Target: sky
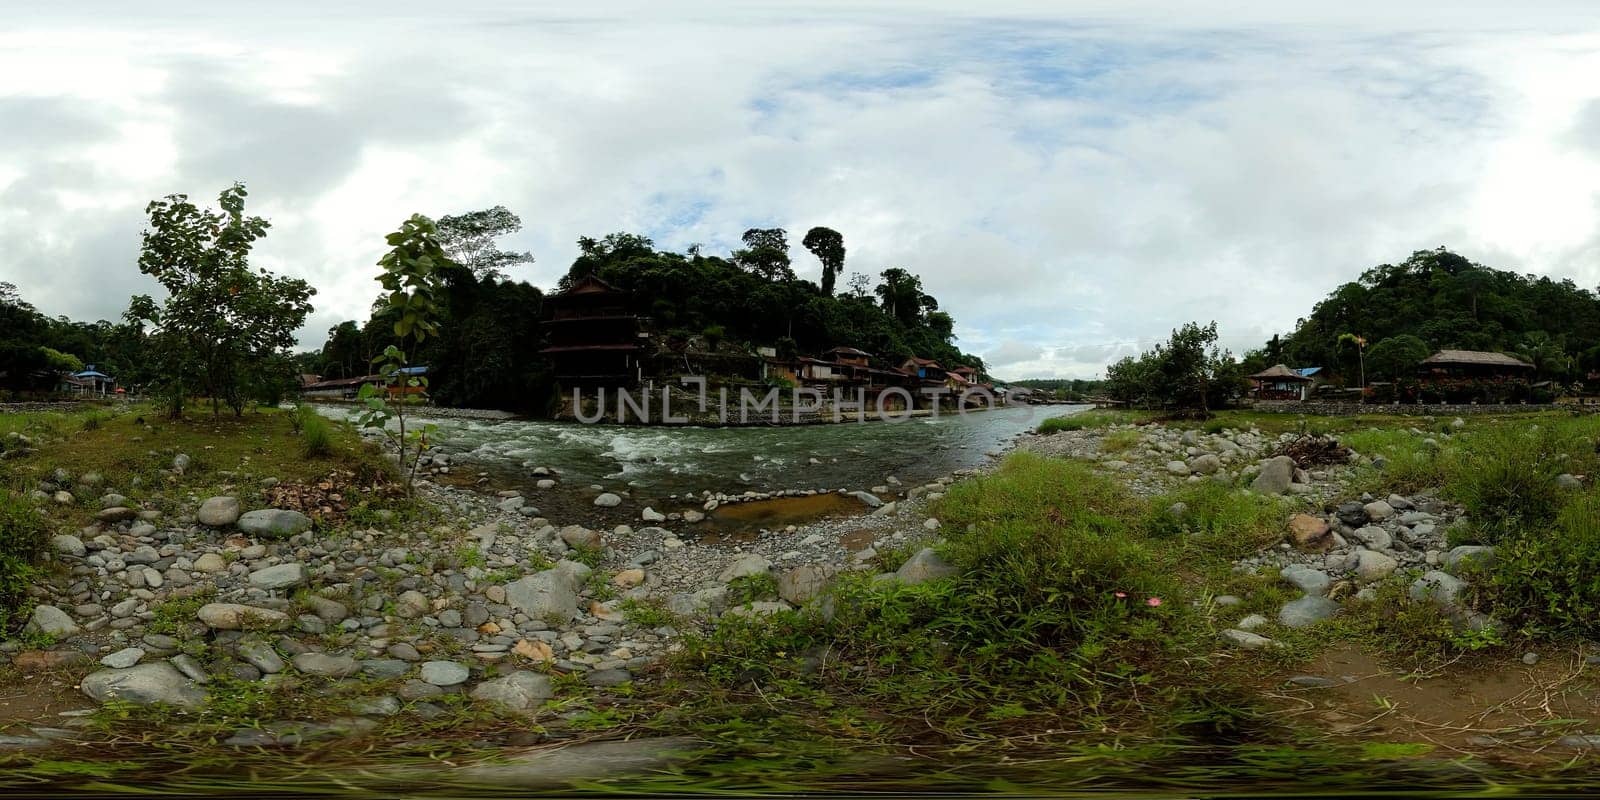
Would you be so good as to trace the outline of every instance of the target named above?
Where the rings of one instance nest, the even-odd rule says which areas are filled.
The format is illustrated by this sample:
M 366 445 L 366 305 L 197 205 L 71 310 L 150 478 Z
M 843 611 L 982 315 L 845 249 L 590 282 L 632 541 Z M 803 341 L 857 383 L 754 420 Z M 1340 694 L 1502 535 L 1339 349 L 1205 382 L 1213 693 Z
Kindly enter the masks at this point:
M 1224 345 L 1238 354 L 1292 328 L 1328 292 L 1370 267 L 1443 245 L 1491 267 L 1600 283 L 1600 19 L 1588 2 L 1345 2 L 1092 0 L 664 2 L 273 2 L 267 14 L 224 3 L 19 3 L 0 28 L 0 277 L 48 315 L 116 320 L 133 294 L 159 292 L 136 266 L 146 203 L 175 192 L 209 202 L 236 179 L 249 186 L 249 210 L 273 223 L 252 263 L 307 280 L 319 290 L 300 345 L 319 348 L 333 324 L 368 316 L 384 235 L 415 211 L 435 216 L 505 204 L 526 226 L 501 244 L 537 258 L 511 275 L 549 289 L 573 259 L 578 236 L 641 232 L 665 248 L 728 252 L 748 227 L 788 228 L 797 272 L 815 280 L 821 267 L 798 243 L 806 228 L 826 224 L 845 235 L 848 273 L 907 267 L 957 320 L 958 344 L 1003 377 L 1093 377 L 1189 320 L 1218 321 Z

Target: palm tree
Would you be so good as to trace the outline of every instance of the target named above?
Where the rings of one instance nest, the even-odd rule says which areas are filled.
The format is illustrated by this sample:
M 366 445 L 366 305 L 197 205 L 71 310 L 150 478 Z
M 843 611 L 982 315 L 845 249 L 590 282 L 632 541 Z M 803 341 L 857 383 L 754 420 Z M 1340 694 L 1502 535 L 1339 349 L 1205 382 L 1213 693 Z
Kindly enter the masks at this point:
M 1340 344 L 1350 343 L 1355 345 L 1358 350 L 1358 360 L 1360 372 L 1360 388 L 1364 389 L 1365 385 L 1364 372 L 1364 348 L 1367 341 L 1365 338 L 1352 333 L 1344 333 L 1339 336 L 1337 342 Z

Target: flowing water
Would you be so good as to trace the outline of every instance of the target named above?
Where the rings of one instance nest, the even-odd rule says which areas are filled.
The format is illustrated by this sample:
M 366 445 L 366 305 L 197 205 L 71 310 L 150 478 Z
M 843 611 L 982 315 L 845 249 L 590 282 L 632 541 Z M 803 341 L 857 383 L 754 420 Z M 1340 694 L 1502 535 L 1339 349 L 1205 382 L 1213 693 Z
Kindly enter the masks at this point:
M 486 471 L 511 484 L 537 480 L 531 469 L 542 466 L 558 471 L 568 486 L 595 484 L 629 487 L 637 497 L 659 497 L 690 492 L 836 488 L 859 489 L 882 483 L 892 474 L 908 484 L 933 479 L 957 469 L 977 466 L 1047 417 L 1077 413 L 1089 407 L 1081 406 L 1020 406 L 966 414 L 948 413 L 935 418 L 779 427 L 639 427 L 528 420 L 495 421 L 436 417 L 427 420 L 438 426 L 437 443 L 456 463 L 478 471 Z M 340 418 L 349 412 L 345 407 L 326 406 L 323 413 Z

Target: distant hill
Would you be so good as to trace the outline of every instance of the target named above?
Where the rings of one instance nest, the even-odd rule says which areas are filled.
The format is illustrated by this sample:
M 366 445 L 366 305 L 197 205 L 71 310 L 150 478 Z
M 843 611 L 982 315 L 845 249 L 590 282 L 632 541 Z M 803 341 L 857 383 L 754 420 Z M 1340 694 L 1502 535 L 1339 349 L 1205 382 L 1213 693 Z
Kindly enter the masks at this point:
M 1339 286 L 1298 323 L 1294 332 L 1246 355 L 1245 368 L 1282 363 L 1298 367 L 1321 366 L 1353 385 L 1360 366 L 1358 348 L 1340 335 L 1351 334 L 1364 338 L 1367 380 L 1413 375 L 1417 360 L 1440 348 L 1506 352 L 1536 365 L 1540 379 L 1575 380 L 1600 367 L 1600 296 L 1572 282 L 1488 268 L 1443 248 L 1417 252 L 1400 264 L 1384 264 L 1365 271 L 1358 280 Z
M 1078 399 L 1089 396 L 1103 396 L 1105 392 L 1105 381 L 1073 379 L 1025 379 L 1023 380 L 1004 382 L 1006 386 L 1014 388 L 1026 388 L 1053 393 L 1064 399 Z

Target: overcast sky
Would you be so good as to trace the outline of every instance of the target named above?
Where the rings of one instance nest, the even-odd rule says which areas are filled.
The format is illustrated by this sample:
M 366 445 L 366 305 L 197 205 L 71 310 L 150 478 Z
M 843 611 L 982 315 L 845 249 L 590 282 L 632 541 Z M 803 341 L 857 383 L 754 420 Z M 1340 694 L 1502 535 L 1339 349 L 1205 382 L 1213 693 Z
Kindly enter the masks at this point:
M 789 228 L 798 272 L 814 279 L 821 268 L 797 243 L 808 227 L 827 224 L 845 235 L 849 272 L 909 267 L 957 320 L 961 347 L 984 356 L 999 377 L 1092 377 L 1186 321 L 1216 319 L 1235 353 L 1291 328 L 1321 296 L 1366 268 L 1443 244 L 1488 265 L 1600 284 L 1600 18 L 1586 2 L 1350 2 L 1314 11 L 1282 11 L 1290 2 L 893 2 L 837 2 L 337 3 L 276 0 L 269 14 L 239 13 L 226 4 L 79 2 L 8 12 L 0 33 L 0 277 L 47 314 L 116 319 L 132 294 L 157 290 L 135 267 L 145 203 L 171 192 L 209 201 L 234 179 L 248 183 L 251 209 L 274 224 L 254 263 L 309 280 L 320 292 L 300 342 L 314 348 L 340 319 L 366 319 L 384 235 L 414 211 L 436 216 L 504 203 L 527 225 L 504 244 L 538 258 L 512 275 L 548 289 L 575 256 L 575 238 L 626 229 L 667 247 L 726 252 L 748 226 Z

